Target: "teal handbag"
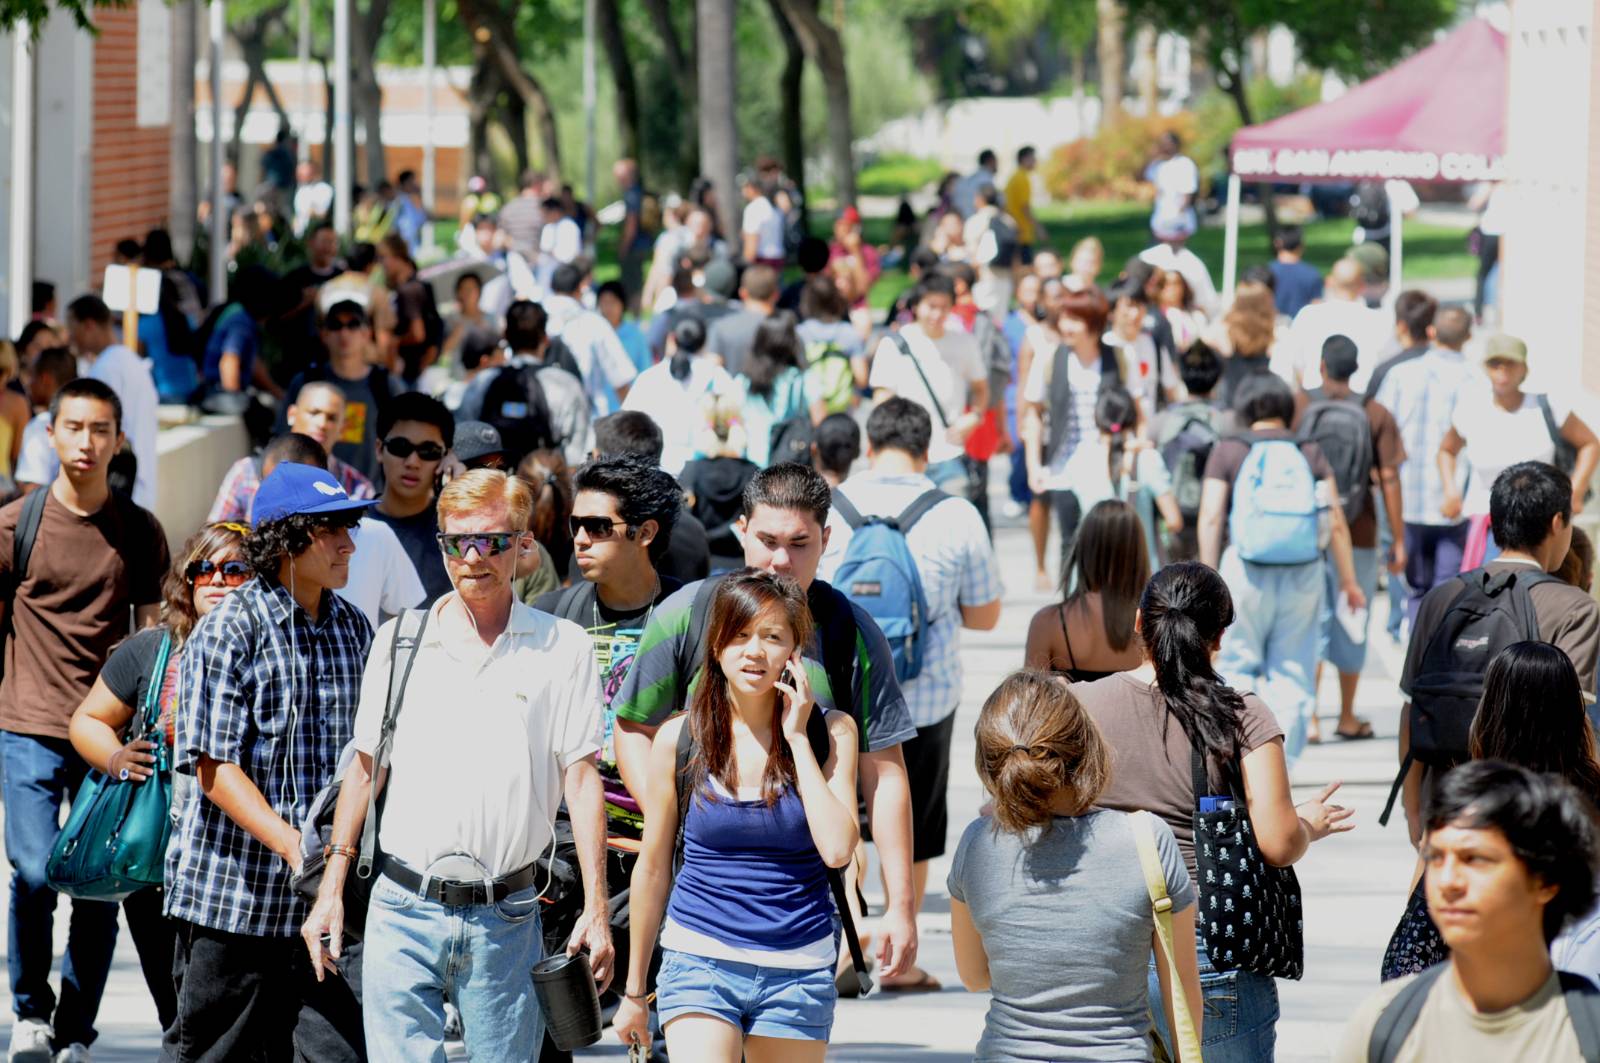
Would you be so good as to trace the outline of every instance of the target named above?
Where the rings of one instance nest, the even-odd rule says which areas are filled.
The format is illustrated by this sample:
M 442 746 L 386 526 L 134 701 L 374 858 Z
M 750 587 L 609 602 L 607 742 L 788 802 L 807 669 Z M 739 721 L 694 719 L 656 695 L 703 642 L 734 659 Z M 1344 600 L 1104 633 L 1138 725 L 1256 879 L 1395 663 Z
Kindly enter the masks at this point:
M 70 815 L 52 850 L 47 867 L 47 880 L 52 889 L 74 898 L 117 902 L 147 886 L 161 885 L 170 830 L 171 755 L 163 733 L 158 726 L 160 691 L 173 643 L 170 631 L 163 638 L 133 737 L 151 740 L 156 761 L 153 775 L 142 781 L 113 779 L 97 771 L 89 772 L 72 802 Z

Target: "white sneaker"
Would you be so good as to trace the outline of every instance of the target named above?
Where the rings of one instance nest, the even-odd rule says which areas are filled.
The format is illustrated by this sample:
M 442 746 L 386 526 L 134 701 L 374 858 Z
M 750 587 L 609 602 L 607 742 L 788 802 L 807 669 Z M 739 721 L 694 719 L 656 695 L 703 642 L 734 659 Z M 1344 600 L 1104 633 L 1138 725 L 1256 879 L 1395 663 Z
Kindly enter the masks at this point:
M 52 1043 L 54 1035 L 52 1026 L 41 1018 L 19 1020 L 13 1028 L 8 1056 L 11 1063 L 52 1063 L 53 1057 Z
M 89 1048 L 81 1043 L 74 1043 L 57 1052 L 54 1058 L 54 1063 L 91 1063 L 91 1058 Z

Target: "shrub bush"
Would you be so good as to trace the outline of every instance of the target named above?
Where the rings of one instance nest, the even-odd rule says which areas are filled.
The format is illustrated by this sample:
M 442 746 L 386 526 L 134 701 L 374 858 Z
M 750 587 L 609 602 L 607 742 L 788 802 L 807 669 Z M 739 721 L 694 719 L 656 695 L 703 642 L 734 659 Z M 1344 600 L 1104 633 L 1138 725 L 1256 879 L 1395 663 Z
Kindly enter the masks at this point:
M 1186 144 L 1193 138 L 1194 116 L 1185 111 L 1172 115 L 1142 116 L 1128 115 L 1100 128 L 1093 137 L 1077 140 L 1055 149 L 1043 163 L 1044 183 L 1051 197 L 1058 200 L 1081 199 L 1148 199 L 1149 187 L 1142 182 L 1143 171 L 1154 155 L 1158 138 L 1167 131 L 1175 132 Z

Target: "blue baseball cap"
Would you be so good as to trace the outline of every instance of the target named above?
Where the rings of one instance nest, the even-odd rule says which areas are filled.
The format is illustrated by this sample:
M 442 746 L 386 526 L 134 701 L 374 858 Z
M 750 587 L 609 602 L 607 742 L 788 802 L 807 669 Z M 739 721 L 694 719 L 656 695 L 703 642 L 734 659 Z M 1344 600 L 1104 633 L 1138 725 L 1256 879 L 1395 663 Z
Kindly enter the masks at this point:
M 254 500 L 252 511 L 252 529 L 259 529 L 262 524 L 297 514 L 319 515 L 366 509 L 376 504 L 376 500 L 353 500 L 337 479 L 324 469 L 315 466 L 281 461 L 261 484 Z

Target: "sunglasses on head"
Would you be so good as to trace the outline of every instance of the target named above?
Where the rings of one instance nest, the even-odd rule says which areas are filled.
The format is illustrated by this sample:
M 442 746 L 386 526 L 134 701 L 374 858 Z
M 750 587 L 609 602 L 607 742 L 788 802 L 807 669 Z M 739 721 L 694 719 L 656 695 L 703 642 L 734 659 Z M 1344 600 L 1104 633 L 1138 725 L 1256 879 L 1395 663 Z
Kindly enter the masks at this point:
M 436 538 L 446 556 L 455 559 L 464 558 L 469 550 L 475 550 L 481 558 L 499 555 L 512 547 L 519 537 L 519 532 L 488 532 L 486 533 L 437 533 Z
M 397 459 L 405 460 L 415 452 L 423 462 L 436 462 L 442 460 L 446 452 L 442 445 L 431 441 L 418 444 L 404 437 L 397 436 L 383 441 L 384 450 Z
M 185 568 L 185 578 L 192 585 L 214 582 L 215 576 L 220 570 L 225 586 L 237 587 L 248 581 L 254 575 L 249 563 L 241 560 L 229 560 L 218 563 L 210 559 L 201 559 L 192 562 Z
M 592 540 L 597 541 L 610 539 L 618 526 L 626 529 L 626 533 L 631 539 L 634 526 L 608 517 L 571 515 L 568 519 L 569 532 L 574 538 L 582 530 Z

